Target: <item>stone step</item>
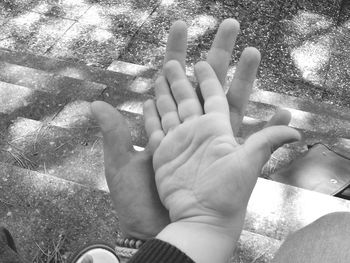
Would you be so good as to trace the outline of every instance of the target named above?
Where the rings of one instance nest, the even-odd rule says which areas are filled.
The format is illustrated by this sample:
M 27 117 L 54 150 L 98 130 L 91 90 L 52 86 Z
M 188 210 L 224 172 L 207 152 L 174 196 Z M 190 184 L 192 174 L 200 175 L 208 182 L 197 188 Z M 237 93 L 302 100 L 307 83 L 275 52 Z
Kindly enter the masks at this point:
M 67 257 L 80 246 L 91 242 L 102 241 L 114 244 L 119 230 L 117 215 L 114 211 L 108 193 L 89 188 L 81 185 L 46 175 L 0 162 L 0 212 L 1 224 L 9 229 L 15 239 L 19 252 L 28 262 L 32 262 L 37 255 L 41 254 L 41 250 L 46 253 L 49 249 L 53 251 L 54 246 L 60 245 L 60 252 L 66 262 Z
M 117 236 L 120 232 L 117 215 L 112 206 L 108 193 L 47 175 L 6 164 L 0 162 L 0 179 L 1 183 L 0 200 L 0 215 L 2 224 L 9 229 L 15 239 L 20 254 L 28 260 L 34 259 L 42 251 L 47 252 L 48 249 L 53 249 L 53 241 L 57 246 L 60 242 L 60 252 L 65 260 L 77 249 L 87 243 L 100 241 L 115 244 Z M 245 263 L 255 259 L 259 262 L 269 262 L 280 245 L 281 241 L 247 231 L 243 231 L 234 254 L 231 260 L 232 263 Z
M 1 182 L 0 205 L 0 214 L 2 222 L 13 234 L 20 249 L 20 253 L 32 259 L 38 251 L 37 245 L 44 249 L 52 244 L 52 240 L 64 238 L 62 249 L 64 255 L 68 255 L 81 244 L 98 240 L 102 240 L 113 243 L 119 230 L 117 220 L 117 215 L 113 210 L 107 193 L 40 173 L 19 168 L 8 164 L 0 163 L 0 178 Z M 312 222 L 325 214 L 337 211 L 350 211 L 350 202 L 345 200 L 281 184 L 259 178 L 248 206 L 244 229 L 233 262 L 252 262 L 245 259 L 259 258 L 260 262 L 268 262 L 283 240 L 291 233 Z
M 0 60 L 0 80 L 5 82 L 22 86 L 33 89 L 35 91 L 39 90 L 44 91 L 50 93 L 54 95 L 58 95 L 65 91 L 66 92 L 71 92 L 64 95 L 77 97 L 75 96 L 79 95 L 93 93 L 97 91 L 99 92 L 103 91 L 106 87 L 106 85 L 64 76 L 51 73 L 45 71 L 8 63 Z
M 0 123 L 0 130 L 8 126 L 10 121 L 17 117 L 25 117 L 36 120 L 41 120 L 50 119 L 60 112 L 65 105 L 76 100 L 85 100 L 92 101 L 100 98 L 102 92 L 106 89 L 106 85 L 91 82 L 58 75 L 39 70 L 8 63 L 0 60 L 0 92 L 1 96 Z
M 258 234 L 244 230 L 243 230 L 239 240 L 234 254 L 230 262 L 233 263 L 249 263 L 253 262 L 258 263 L 266 263 L 271 262 L 275 254 L 280 246 L 282 242 L 278 240 Z
M 127 111 L 136 111 L 140 113 L 143 101 L 153 97 L 149 93 L 143 94 L 135 87 L 143 85 L 134 85 L 134 91 L 129 90 L 122 85 L 118 85 L 118 89 L 111 87 L 105 89 L 106 85 L 53 74 L 39 70 L 4 62 L 0 62 L 0 66 L 4 69 L 0 75 L 0 79 L 13 84 L 17 84 L 41 91 L 43 90 L 51 92 L 57 93 L 57 97 L 53 100 L 50 96 L 46 96 L 47 103 L 44 110 L 36 109 L 36 103 L 30 103 L 32 110 L 26 110 L 27 114 L 33 113 L 30 118 L 35 119 L 39 119 L 34 113 L 42 112 L 48 108 L 56 115 L 55 106 L 65 104 L 64 100 L 68 99 L 91 98 L 101 98 L 114 105 L 124 108 L 128 108 Z M 288 108 L 292 114 L 291 126 L 307 130 L 326 133 L 333 137 L 337 136 L 346 138 L 350 138 L 350 121 L 346 119 L 338 119 L 328 115 L 320 115 L 299 110 L 298 109 Z M 247 112 L 247 116 L 257 119 L 267 120 L 281 104 L 275 105 L 254 101 L 250 101 Z M 123 72 L 128 72 L 134 74 L 141 71 L 140 66 L 134 70 L 127 69 L 126 65 Z M 122 66 L 123 62 L 117 62 L 112 68 L 122 70 Z M 256 94 L 252 98 L 263 97 Z M 45 103 L 45 100 L 40 99 L 40 103 Z M 259 92 L 265 94 L 267 98 L 266 92 Z M 103 95 L 99 96 L 103 90 Z M 138 79 L 133 81 L 137 83 Z M 150 83 L 145 86 L 151 86 Z
M 244 229 L 248 231 L 272 238 L 278 240 L 283 240 L 291 233 L 309 224 L 319 218 L 329 213 L 340 211 L 346 211 L 350 212 L 350 201 L 327 195 L 291 186 L 268 180 L 259 177 L 248 204 L 247 214 Z
M 2 133 L 0 144 L 0 161 L 6 162 L 15 165 L 58 177 L 102 190 L 107 190 L 107 186 L 104 175 L 103 158 L 103 147 L 101 137 L 97 124 L 91 119 L 90 110 L 90 103 L 85 101 L 76 101 L 66 105 L 51 121 L 43 122 L 19 117 L 13 120 L 8 129 Z M 122 112 L 125 117 L 132 132 L 133 144 L 137 146 L 145 146 L 147 139 L 143 126 L 143 120 L 141 115 L 136 115 L 125 111 Z
M 0 143 L 0 160 L 22 167 L 31 169 L 79 183 L 105 191 L 107 187 L 104 176 L 103 161 L 103 145 L 97 124 L 92 120 L 89 107 L 90 103 L 85 101 L 75 101 L 65 106 L 54 118 L 47 122 L 42 122 L 20 117 L 16 119 L 2 135 Z M 350 140 L 337 137 L 330 137 L 310 131 L 306 131 L 301 142 L 289 144 L 274 152 L 270 160 L 263 170 L 263 176 L 266 177 L 289 163 L 307 150 L 307 146 L 321 141 L 329 146 L 342 149 L 346 152 L 350 152 Z M 127 121 L 131 131 L 133 145 L 140 147 L 146 147 L 147 137 L 143 125 L 143 116 L 125 106 L 119 108 Z M 243 120 L 243 135 L 264 126 L 265 122 L 247 117 Z
M 157 70 L 153 68 L 120 61 L 114 61 L 107 70 L 92 67 L 81 64 L 25 53 L 9 51 L 0 49 L 0 61 L 5 61 L 9 63 L 15 64 L 42 70 L 59 75 L 90 81 L 107 85 L 112 97 L 116 86 L 119 89 L 128 89 L 140 93 L 153 95 L 151 80 L 155 75 Z M 258 89 L 254 89 L 250 99 L 253 102 L 273 105 L 277 107 L 293 109 L 298 111 L 307 112 L 324 116 L 329 116 L 338 119 L 350 120 L 350 109 L 345 107 L 340 107 L 325 103 L 319 104 L 295 97 Z
M 350 120 L 350 108 L 331 105 L 332 104 L 323 103 L 319 104 L 313 103 L 307 100 L 287 95 L 276 93 L 277 92 L 265 91 L 257 88 L 253 90 L 253 91 L 250 97 L 250 101 L 268 104 L 273 105 L 277 107 L 283 108 L 292 109 L 319 114 L 317 115 L 329 116 L 340 119 Z
M 133 87 L 137 90 L 141 89 L 132 84 L 136 77 L 138 85 L 145 87 L 141 90 L 144 92 L 146 88 L 149 79 L 152 79 L 157 71 L 154 69 L 147 67 L 124 62 L 114 62 L 110 67 L 111 70 L 88 66 L 84 64 L 47 57 L 28 53 L 16 52 L 8 50 L 0 49 L 0 61 L 40 70 L 57 75 L 103 84 L 109 87 L 120 87 L 133 89 Z M 147 92 L 151 93 L 153 92 L 149 91 Z
M 320 115 L 290 108 L 285 108 L 290 111 L 292 115 L 290 126 L 302 130 L 325 134 L 330 137 L 337 137 L 350 138 L 350 120 L 343 119 L 339 119 L 326 115 Z M 140 94 L 126 90 L 114 97 L 110 96 L 107 90 L 103 95 L 103 99 L 118 108 L 138 114 L 142 114 L 142 105 L 144 102 L 153 97 L 147 94 Z M 250 101 L 247 108 L 246 113 L 247 120 L 246 122 L 248 125 L 250 118 L 252 126 L 257 126 L 255 120 L 259 120 L 266 121 L 270 119 L 272 115 L 276 112 L 277 106 L 254 101 Z
M 337 136 L 346 138 L 350 138 L 350 120 L 342 119 L 338 119 L 327 115 L 312 113 L 290 108 L 284 108 L 291 112 L 292 118 L 289 126 L 300 129 L 322 133 L 328 134 L 335 137 Z M 269 104 L 258 102 L 250 102 L 246 112 L 246 116 L 267 121 L 277 110 L 277 106 Z
M 57 95 L 53 95 L 45 91 L 37 90 L 13 84 L 0 81 L 0 130 L 5 129 L 10 123 L 14 119 L 20 116 L 35 120 L 48 121 L 53 118 L 63 109 L 65 105 L 69 104 L 71 100 L 79 99 L 88 100 L 92 100 L 99 96 L 102 90 L 95 90 L 91 91 L 87 90 L 85 94 L 81 92 L 67 89 Z

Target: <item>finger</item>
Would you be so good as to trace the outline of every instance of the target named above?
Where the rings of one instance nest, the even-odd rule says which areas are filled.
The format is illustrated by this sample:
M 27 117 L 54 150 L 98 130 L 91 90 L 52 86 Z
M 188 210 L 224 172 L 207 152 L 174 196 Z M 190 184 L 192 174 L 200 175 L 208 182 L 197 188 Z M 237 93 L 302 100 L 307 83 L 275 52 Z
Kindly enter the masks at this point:
M 246 150 L 247 156 L 250 156 L 252 163 L 256 163 L 259 170 L 260 171 L 263 166 L 268 160 L 273 152 L 284 144 L 289 143 L 300 140 L 301 136 L 299 132 L 291 127 L 285 126 L 272 126 L 264 129 L 254 134 L 247 139 L 244 145 Z
M 232 53 L 239 30 L 240 27 L 238 21 L 234 19 L 226 19 L 221 23 L 219 27 L 212 45 L 207 57 L 207 61 L 215 72 L 222 86 L 224 84 Z
M 145 127 L 148 138 L 149 140 L 147 146 L 149 150 L 150 148 L 152 155 L 154 152 L 158 147 L 161 141 L 164 137 L 164 133 L 161 126 L 160 117 L 157 111 L 156 106 L 153 100 L 147 100 L 143 105 L 143 110 L 145 122 Z
M 100 101 L 96 101 L 91 104 L 91 110 L 94 117 L 97 121 L 101 129 L 103 137 L 104 149 L 104 158 L 106 170 L 106 176 L 107 182 L 110 182 L 118 170 L 130 160 L 130 153 L 134 152 L 131 138 L 131 134 L 127 124 L 123 117 L 114 107 L 107 103 Z
M 188 80 L 179 62 L 172 60 L 167 63 L 164 68 L 164 73 L 167 80 L 170 86 L 171 91 L 177 105 L 178 114 L 181 121 L 183 121 L 188 118 L 194 116 L 202 114 L 202 108 L 200 104 L 197 96 L 191 84 Z
M 200 88 L 204 101 L 204 113 L 215 112 L 219 112 L 229 116 L 229 110 L 227 100 L 225 94 L 221 85 L 214 71 L 211 67 L 207 62 L 202 61 L 195 65 L 195 74 L 197 79 L 199 83 Z
M 256 48 L 249 47 L 244 50 L 241 56 L 237 66 L 236 71 L 229 90 L 227 94 L 227 99 L 229 104 L 230 110 L 230 114 L 231 124 L 234 134 L 237 134 L 242 122 L 252 88 L 260 61 L 260 53 Z
M 180 120 L 178 115 L 176 103 L 172 95 L 168 84 L 164 76 L 160 76 L 156 81 L 155 85 L 156 97 L 156 103 L 158 112 L 161 118 L 161 122 L 162 128 L 165 134 L 171 129 L 175 127 L 180 124 Z
M 287 110 L 278 108 L 276 112 L 266 124 L 264 127 L 264 128 L 272 126 L 281 125 L 287 125 L 290 123 L 291 119 L 291 113 Z
M 184 70 L 185 70 L 186 49 L 187 49 L 187 27 L 185 22 L 183 21 L 178 21 L 174 22 L 170 29 L 166 47 L 166 51 L 164 61 L 164 66 L 168 61 L 173 60 L 177 60 L 181 65 Z

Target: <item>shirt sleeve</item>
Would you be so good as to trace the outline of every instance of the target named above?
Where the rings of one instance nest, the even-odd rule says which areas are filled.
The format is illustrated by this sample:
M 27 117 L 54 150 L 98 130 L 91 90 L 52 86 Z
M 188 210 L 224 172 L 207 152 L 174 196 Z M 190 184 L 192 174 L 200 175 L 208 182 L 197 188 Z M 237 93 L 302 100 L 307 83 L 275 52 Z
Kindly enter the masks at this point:
M 166 242 L 162 241 L 158 239 L 151 239 L 144 243 L 138 251 L 128 262 L 129 263 L 165 263 L 163 262 L 172 263 L 196 263 L 179 249 Z

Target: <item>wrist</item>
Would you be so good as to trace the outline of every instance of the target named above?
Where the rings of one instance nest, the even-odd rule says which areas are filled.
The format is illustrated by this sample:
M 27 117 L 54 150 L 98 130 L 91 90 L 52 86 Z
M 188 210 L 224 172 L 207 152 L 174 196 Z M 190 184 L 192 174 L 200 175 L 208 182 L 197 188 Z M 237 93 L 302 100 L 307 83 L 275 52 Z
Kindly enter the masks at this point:
M 170 224 L 159 233 L 156 238 L 171 244 L 179 249 L 194 261 L 199 263 L 220 262 L 228 262 L 229 258 L 231 257 L 242 230 L 243 222 L 229 228 L 215 225 L 205 222 L 192 220 L 188 221 L 181 220 Z

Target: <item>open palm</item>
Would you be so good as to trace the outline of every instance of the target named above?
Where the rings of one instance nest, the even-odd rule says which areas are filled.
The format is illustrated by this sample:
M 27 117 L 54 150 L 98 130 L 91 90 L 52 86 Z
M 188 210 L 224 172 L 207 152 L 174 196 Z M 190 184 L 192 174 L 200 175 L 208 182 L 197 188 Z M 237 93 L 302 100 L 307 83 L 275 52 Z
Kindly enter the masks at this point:
M 194 220 L 199 217 L 208 219 L 214 223 L 222 218 L 232 217 L 239 213 L 243 215 L 251 193 L 261 169 L 270 156 L 273 149 L 285 143 L 299 139 L 300 135 L 297 131 L 286 126 L 276 126 L 267 128 L 251 136 L 242 146 L 236 142 L 231 126 L 229 108 L 227 100 L 221 85 L 214 71 L 207 62 L 196 63 L 195 72 L 204 100 L 204 109 L 200 104 L 198 98 L 180 65 L 177 61 L 171 61 L 166 64 L 164 72 L 166 81 L 159 83 L 158 89 L 162 90 L 163 98 L 168 95 L 168 100 L 173 99 L 175 107 L 164 111 L 162 102 L 157 99 L 157 105 L 151 102 L 147 103 L 146 108 L 154 108 L 154 120 L 158 112 L 160 116 L 159 122 L 166 118 L 168 123 L 174 124 L 166 132 L 159 130 L 154 130 L 154 134 L 159 134 L 157 142 L 155 139 L 153 163 L 156 174 L 156 183 L 160 198 L 165 207 L 169 210 L 171 221 L 188 220 Z

